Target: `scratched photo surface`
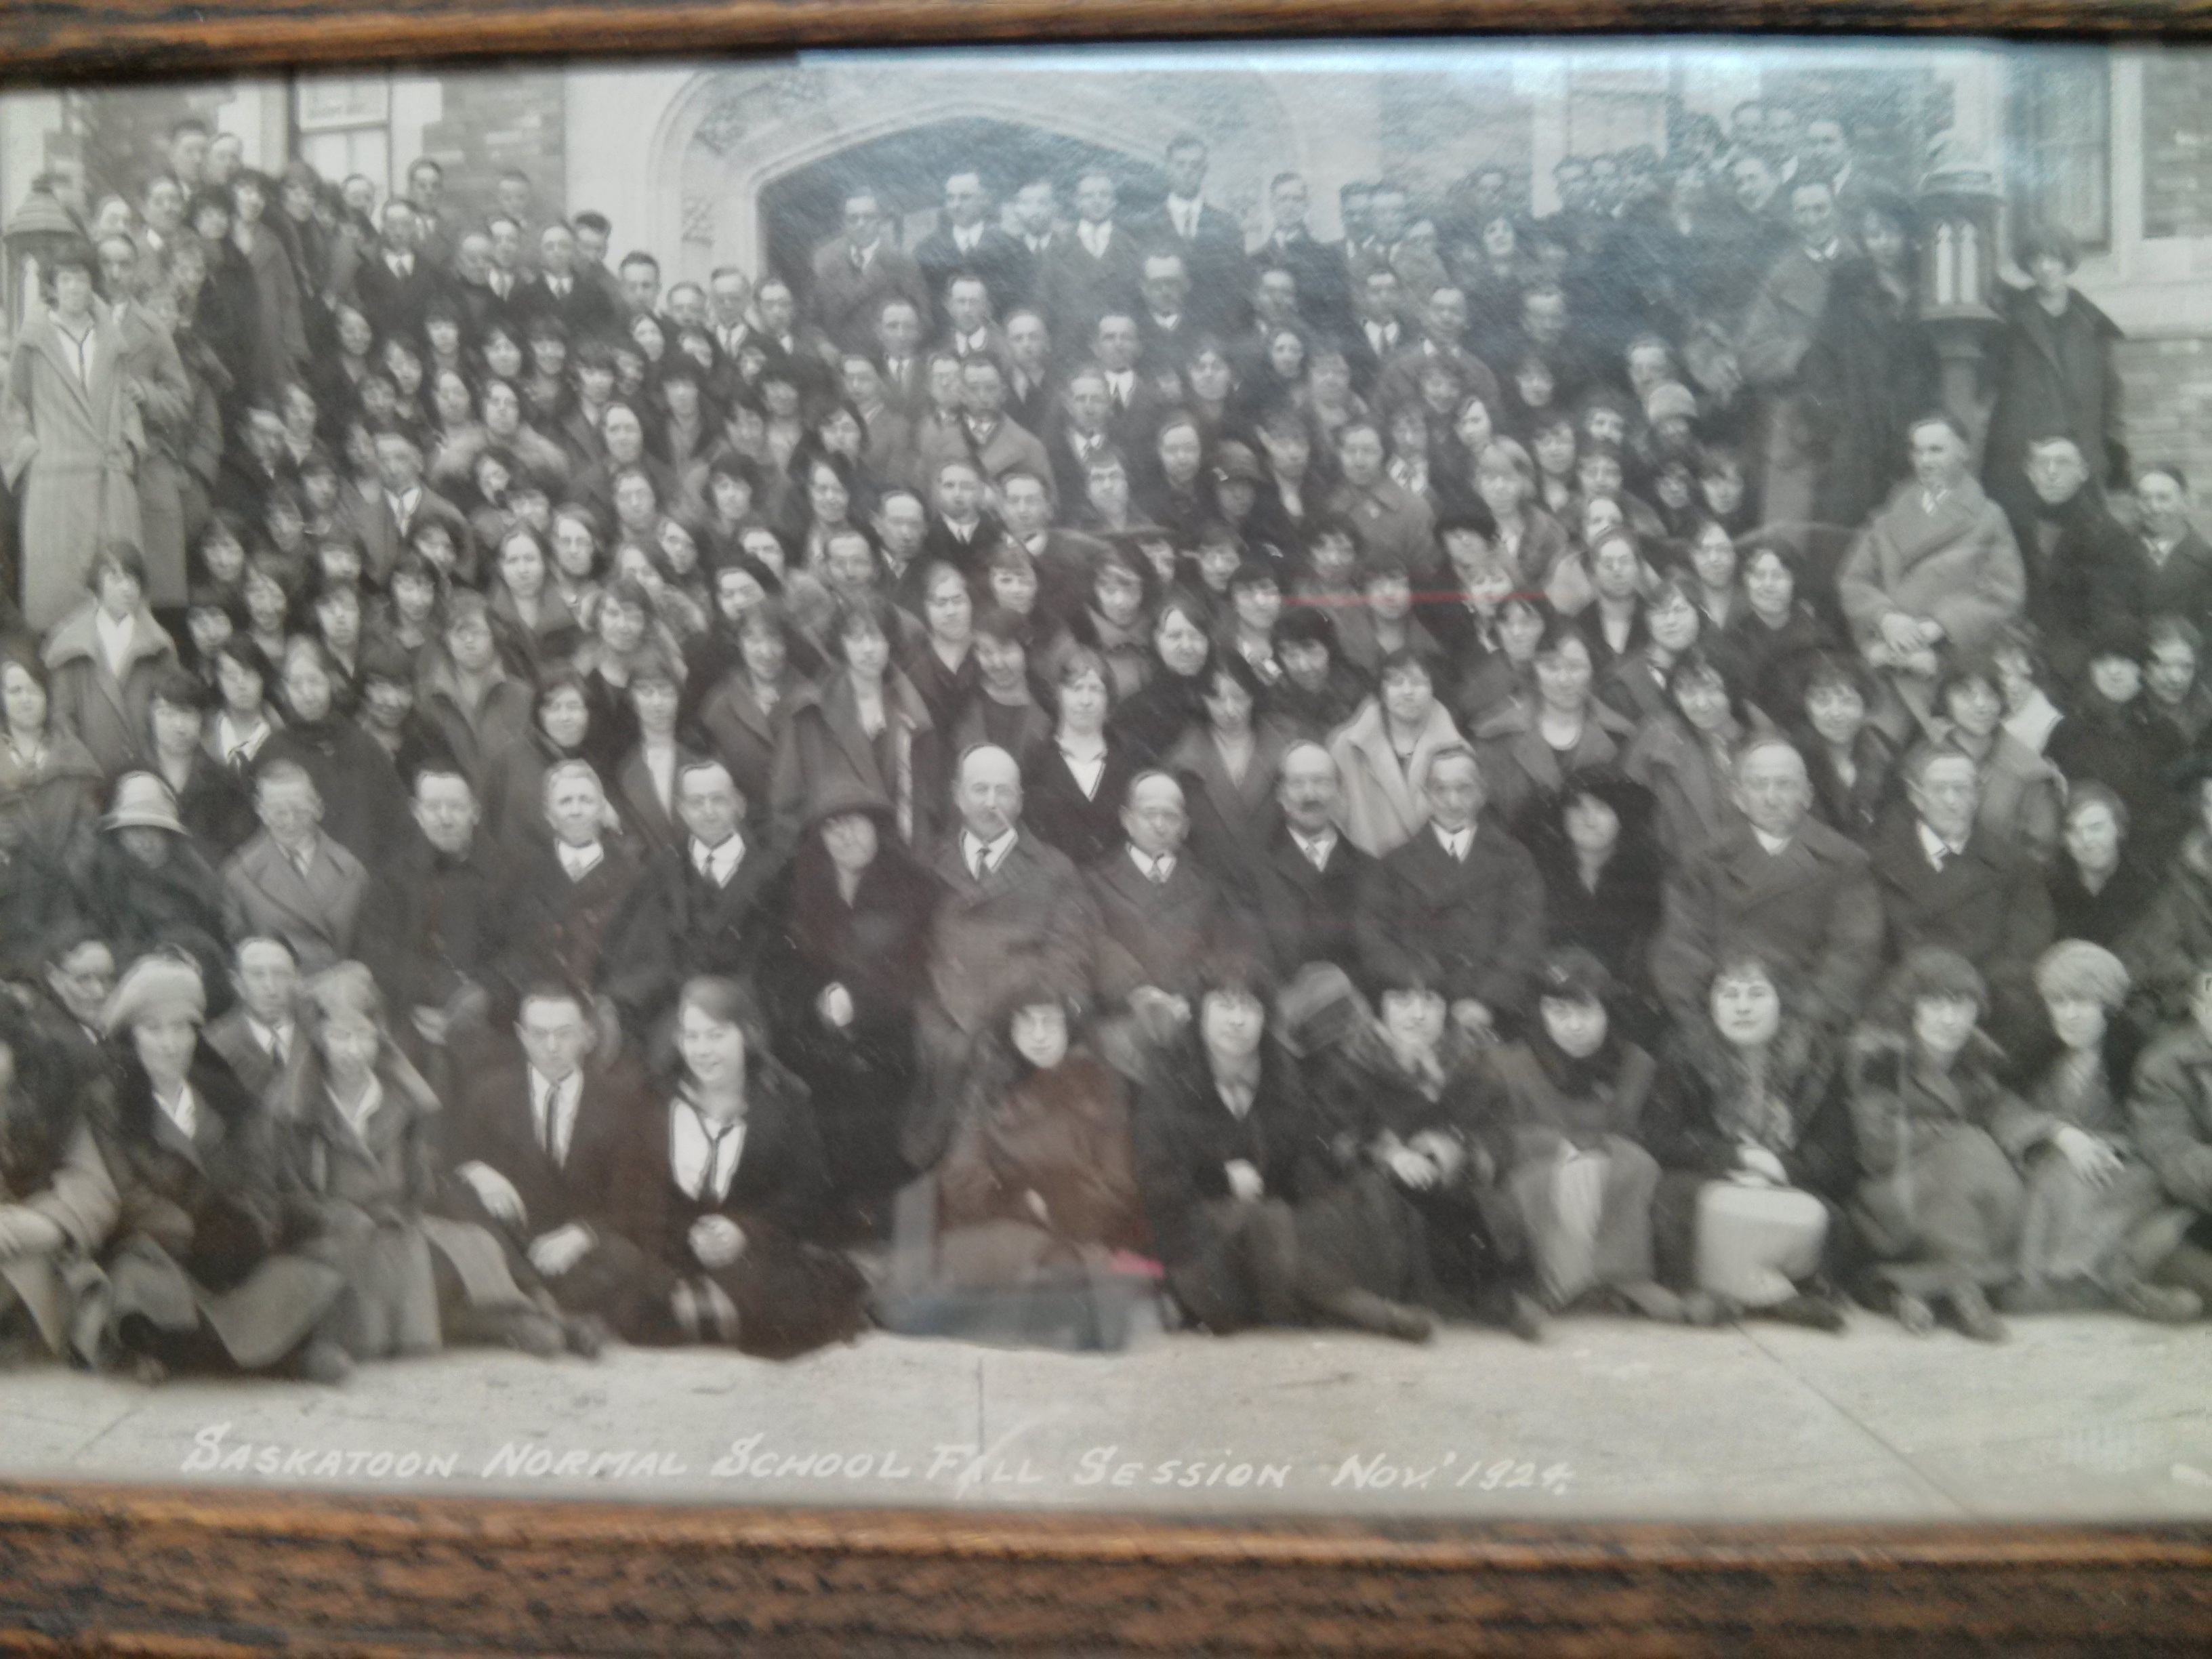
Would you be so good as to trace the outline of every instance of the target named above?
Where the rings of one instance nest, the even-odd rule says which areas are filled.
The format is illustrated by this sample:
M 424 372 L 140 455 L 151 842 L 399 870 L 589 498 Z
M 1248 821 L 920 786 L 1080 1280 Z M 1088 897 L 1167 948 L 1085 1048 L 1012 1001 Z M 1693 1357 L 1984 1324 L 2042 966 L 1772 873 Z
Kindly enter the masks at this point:
M 2212 58 L 2189 51 L 1668 41 L 885 53 L 7 90 L 0 125 L 0 1477 L 708 1501 L 1494 1518 L 2141 1520 L 2211 1515 L 2212 560 L 2192 496 L 2212 465 Z

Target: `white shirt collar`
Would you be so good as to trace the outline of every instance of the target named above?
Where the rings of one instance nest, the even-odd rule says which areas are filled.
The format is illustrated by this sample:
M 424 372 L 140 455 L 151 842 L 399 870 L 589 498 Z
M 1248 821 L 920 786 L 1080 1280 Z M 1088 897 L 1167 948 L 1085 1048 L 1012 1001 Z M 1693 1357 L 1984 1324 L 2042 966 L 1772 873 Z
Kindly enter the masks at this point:
M 1772 836 L 1753 825 L 1753 832 L 1764 849 L 1771 855 L 1778 855 L 1791 844 L 1793 837 Z
M 1310 836 L 1292 825 L 1291 831 L 1292 838 L 1307 859 L 1318 868 L 1323 866 L 1337 844 L 1338 836 L 1334 827 L 1327 827 L 1316 835 Z
M 1157 878 L 1164 881 L 1173 875 L 1176 861 L 1174 854 L 1164 854 L 1157 856 L 1146 854 L 1132 844 L 1127 849 L 1133 863 L 1148 880 Z
M 981 850 L 983 859 L 985 873 L 994 872 L 1004 860 L 1018 837 L 1018 827 L 1011 827 L 988 843 L 982 842 L 972 831 L 963 829 L 961 835 L 963 861 L 972 872 L 975 867 L 977 852 Z
M 693 867 L 719 887 L 726 886 L 733 876 L 746 851 L 743 836 L 734 833 L 718 846 L 710 848 L 695 836 L 690 841 L 690 853 Z
M 1470 851 L 1476 828 L 1471 824 L 1456 830 L 1448 830 L 1439 824 L 1431 824 L 1432 829 L 1439 844 L 1455 860 L 1463 861 Z
M 295 1029 L 295 1023 L 289 1019 L 271 1027 L 249 1013 L 245 1018 L 249 1033 L 258 1046 L 265 1051 L 270 1051 L 272 1058 L 281 1062 L 288 1058 L 292 1048 Z
M 556 842 L 556 852 L 562 867 L 572 880 L 580 880 L 601 863 L 605 856 L 604 843 L 596 841 L 583 848 L 574 848 L 565 842 Z
M 964 228 L 956 227 L 953 231 L 953 239 L 956 247 L 964 252 L 972 251 L 978 244 L 986 227 L 980 221 L 976 225 Z
M 554 1163 L 565 1166 L 580 1107 L 582 1075 L 580 1068 L 557 1083 L 532 1067 L 529 1071 L 534 1132 L 540 1146 L 548 1146 L 548 1121 L 550 1117 L 550 1148 Z
M 1964 844 L 1954 847 L 1935 831 L 1923 819 L 1917 824 L 1920 842 L 1932 866 L 1940 871 L 1945 860 L 1960 855 L 1964 849 Z
M 726 1199 L 741 1160 L 747 1127 L 743 1118 L 729 1125 L 711 1126 L 695 1103 L 679 1096 L 671 1109 L 671 1158 L 672 1176 L 679 1188 L 695 1200 L 720 1203 Z

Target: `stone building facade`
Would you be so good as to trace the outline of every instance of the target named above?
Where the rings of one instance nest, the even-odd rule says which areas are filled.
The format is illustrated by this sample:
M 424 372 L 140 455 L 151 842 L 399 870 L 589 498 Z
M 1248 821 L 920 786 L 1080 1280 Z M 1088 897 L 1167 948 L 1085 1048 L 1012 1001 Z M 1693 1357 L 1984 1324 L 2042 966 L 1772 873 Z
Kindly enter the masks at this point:
M 102 177 L 191 108 L 240 138 L 250 162 L 301 153 L 327 173 L 365 172 L 383 189 L 403 185 L 407 162 L 427 154 L 447 167 L 448 198 L 465 214 L 484 207 L 501 172 L 527 173 L 541 214 L 596 207 L 616 222 L 616 251 L 653 250 L 672 280 L 726 264 L 788 267 L 835 224 L 836 191 L 862 176 L 882 189 L 909 241 L 926 233 L 942 173 L 976 153 L 1001 159 L 1000 185 L 1103 161 L 1139 196 L 1158 188 L 1158 163 L 1170 136 L 1195 131 L 1212 147 L 1208 197 L 1261 234 L 1267 179 L 1289 167 L 1311 180 L 1316 233 L 1333 235 L 1339 186 L 1389 176 L 1431 203 L 1479 164 L 1503 165 L 1540 213 L 1552 207 L 1551 167 L 1560 158 L 1648 144 L 1662 153 L 1691 115 L 1722 120 L 1746 99 L 1769 98 L 1845 118 L 1866 165 L 1906 183 L 1932 154 L 1978 163 L 1998 185 L 1996 246 L 2025 215 L 2068 222 L 2087 251 L 2077 282 L 2128 333 L 2121 360 L 2136 453 L 2177 457 L 2212 478 L 2212 53 L 2177 50 L 2021 49 L 1984 45 L 1735 47 L 1656 42 L 1545 48 L 1492 45 L 834 54 L 769 60 L 361 76 L 0 96 L 0 220 L 40 170 L 54 164 L 86 166 L 94 191 L 139 183 Z

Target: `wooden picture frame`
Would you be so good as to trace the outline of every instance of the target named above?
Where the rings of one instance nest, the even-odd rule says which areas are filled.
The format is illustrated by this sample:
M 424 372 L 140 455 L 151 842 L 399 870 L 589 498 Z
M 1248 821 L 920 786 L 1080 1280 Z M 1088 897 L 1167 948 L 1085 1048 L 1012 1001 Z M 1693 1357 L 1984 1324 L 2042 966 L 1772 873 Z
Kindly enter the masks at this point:
M 1559 1525 L 1320 1520 L 1219 1524 L 1017 1513 L 681 1507 L 479 1499 L 357 1498 L 185 1488 L 30 1485 L 0 1487 L 0 1644 L 12 1650 L 253 1651 L 1119 1652 L 1151 1650 L 1648 1654 L 1778 1649 L 1802 1655 L 1976 1648 L 2005 1654 L 2212 1650 L 2212 1525 L 2110 1528 Z M 2182 0 L 2105 0 L 2092 10 L 2039 1 L 1863 0 L 1787 7 L 1759 0 L 1672 0 L 1659 8 L 1584 0 L 1214 0 L 1196 8 L 1148 0 L 619 0 L 540 5 L 527 0 L 209 0 L 182 9 L 143 0 L 56 0 L 0 13 L 0 84 L 420 59 L 761 51 L 832 46 L 1399 33 L 1607 31 L 1974 32 L 2144 40 L 2203 32 L 2206 9 Z

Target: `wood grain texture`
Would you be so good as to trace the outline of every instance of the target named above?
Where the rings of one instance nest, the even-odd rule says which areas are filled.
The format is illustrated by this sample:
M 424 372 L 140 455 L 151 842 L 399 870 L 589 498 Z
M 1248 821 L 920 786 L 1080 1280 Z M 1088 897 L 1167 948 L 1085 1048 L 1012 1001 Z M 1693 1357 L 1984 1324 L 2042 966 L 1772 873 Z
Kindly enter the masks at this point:
M 1047 36 L 1054 41 L 1437 32 L 1527 33 L 1668 31 L 2147 35 L 2203 31 L 2212 19 L 2212 0 L 599 0 L 598 4 L 532 4 L 530 0 L 16 0 L 0 9 L 0 76 L 15 79 L 202 73 L 214 69 L 421 58 L 455 61 L 515 54 L 695 53 L 827 46 L 1009 41 Z
M 0 1643 L 173 1653 L 466 1650 L 482 1652 L 1108 1652 L 1638 1654 L 1741 1651 L 1750 1637 L 1798 1655 L 1980 1650 L 2005 1655 L 2212 1650 L 2212 1537 L 2186 1530 L 2147 1534 L 1906 1531 L 1374 1528 L 1322 1523 L 1243 1530 L 1029 1516 L 685 1510 L 490 1502 L 360 1500 L 76 1488 L 0 1492 Z

